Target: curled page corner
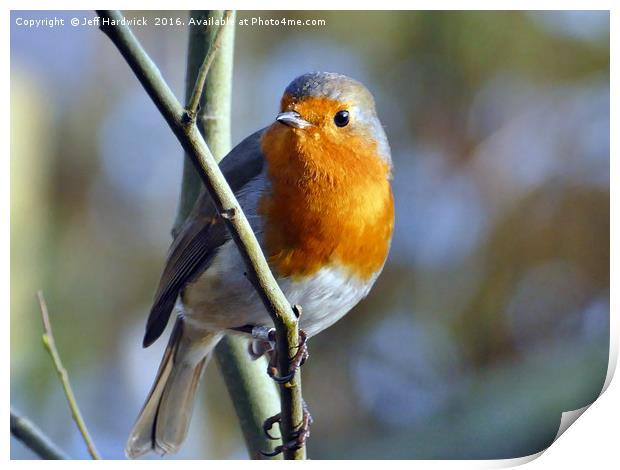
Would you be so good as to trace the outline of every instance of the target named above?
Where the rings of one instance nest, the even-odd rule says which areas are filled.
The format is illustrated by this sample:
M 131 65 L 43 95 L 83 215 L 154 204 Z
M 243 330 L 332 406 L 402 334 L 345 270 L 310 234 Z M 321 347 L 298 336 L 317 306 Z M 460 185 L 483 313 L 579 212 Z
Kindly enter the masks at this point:
M 581 416 L 592 404 L 592 403 L 581 408 L 574 410 L 566 411 L 562 413 L 561 418 L 560 424 L 557 432 L 552 444 Z
M 526 456 L 507 459 L 489 461 L 489 468 L 510 468 L 520 466 L 528 463 L 536 459 L 542 455 L 546 450 L 546 449 Z
M 618 353 L 618 345 L 610 341 L 610 352 L 608 362 L 608 367 L 605 381 L 598 397 L 591 403 L 579 409 L 563 412 L 561 418 L 559 429 L 551 445 L 592 405 L 596 402 L 601 395 L 606 391 L 614 375 L 617 363 Z
M 581 408 L 574 410 L 566 411 L 562 413 L 559 427 L 555 437 L 551 445 L 574 423 L 587 409 L 595 403 L 598 399 L 607 389 L 613 377 L 617 362 L 617 347 L 615 348 L 610 343 L 610 354 L 608 362 L 608 368 L 605 381 L 598 397 L 591 403 Z
M 562 413 L 558 430 L 551 444 L 546 448 L 536 453 L 526 456 L 502 460 L 497 460 L 490 462 L 489 468 L 506 468 L 519 466 L 530 462 L 536 459 L 546 452 L 559 438 L 586 410 L 592 406 L 607 389 L 614 375 L 617 363 L 618 355 L 618 344 L 610 340 L 610 351 L 608 363 L 608 368 L 605 381 L 601 390 L 597 398 L 591 403 L 579 409 L 566 411 Z
M 544 449 L 536 453 L 526 456 L 503 460 L 493 461 L 492 468 L 504 468 L 521 466 L 535 460 L 547 451 L 568 428 L 592 405 L 592 403 L 579 409 L 562 412 L 559 428 L 551 444 Z

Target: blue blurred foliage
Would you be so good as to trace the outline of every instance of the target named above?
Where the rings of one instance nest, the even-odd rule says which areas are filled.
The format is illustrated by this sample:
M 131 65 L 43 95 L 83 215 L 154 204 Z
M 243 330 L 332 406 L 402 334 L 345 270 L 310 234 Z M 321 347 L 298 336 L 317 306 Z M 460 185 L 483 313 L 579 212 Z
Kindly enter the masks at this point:
M 310 343 L 312 358 L 304 368 L 304 394 L 316 420 L 308 450 L 313 458 L 504 458 L 536 453 L 553 441 L 562 411 L 590 404 L 601 390 L 607 369 L 609 329 L 609 14 L 602 12 L 243 12 L 238 18 L 322 18 L 328 25 L 320 27 L 237 27 L 233 107 L 233 142 L 272 122 L 282 90 L 296 75 L 313 70 L 337 71 L 358 78 L 372 90 L 393 151 L 396 230 L 388 264 L 371 295 L 347 317 Z M 154 376 L 163 345 L 140 349 L 141 332 L 168 245 L 180 182 L 181 148 L 109 40 L 94 27 L 23 28 L 15 25 L 15 18 L 94 16 L 91 12 L 11 12 L 11 117 L 12 121 L 11 400 L 74 457 L 88 456 L 71 421 L 57 380 L 39 341 L 40 327 L 34 294 L 39 287 L 46 292 L 59 347 L 94 438 L 105 458 L 121 458 L 125 439 Z M 217 368 L 212 365 L 204 378 L 204 394 L 180 458 L 246 458 L 241 435 Z M 187 31 L 181 27 L 157 28 L 152 26 L 134 29 L 179 98 L 183 93 Z M 12 439 L 12 458 L 31 458 L 33 454 Z M 131 12 L 130 16 L 157 17 L 156 12 Z M 165 16 L 186 18 L 187 12 L 165 12 Z

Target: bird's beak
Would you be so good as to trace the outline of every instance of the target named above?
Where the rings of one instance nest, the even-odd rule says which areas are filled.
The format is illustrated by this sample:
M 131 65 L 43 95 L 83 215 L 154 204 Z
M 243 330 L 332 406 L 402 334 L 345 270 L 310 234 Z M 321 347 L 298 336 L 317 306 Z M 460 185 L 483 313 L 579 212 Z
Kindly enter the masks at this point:
M 293 111 L 279 113 L 276 117 L 276 121 L 288 126 L 300 129 L 306 128 L 311 126 L 311 124 L 305 120 L 301 118 L 300 114 Z

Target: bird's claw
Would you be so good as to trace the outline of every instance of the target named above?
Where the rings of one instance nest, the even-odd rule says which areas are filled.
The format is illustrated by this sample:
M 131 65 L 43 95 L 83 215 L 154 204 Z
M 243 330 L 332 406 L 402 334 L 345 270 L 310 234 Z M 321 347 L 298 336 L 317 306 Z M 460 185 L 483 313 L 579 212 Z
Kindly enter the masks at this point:
M 267 370 L 268 376 L 277 383 L 281 385 L 285 384 L 289 382 L 293 379 L 295 372 L 292 372 L 284 376 L 277 376 L 278 372 L 277 367 L 273 366 L 270 365 Z
M 270 431 L 276 423 L 280 423 L 281 419 L 281 413 L 279 413 L 267 419 L 263 424 L 263 431 L 266 437 L 271 440 L 276 440 L 280 439 L 278 437 L 274 437 L 270 432 Z
M 292 435 L 292 439 L 283 444 L 278 446 L 272 452 L 265 452 L 261 451 L 261 454 L 266 457 L 274 457 L 280 454 L 286 450 L 296 450 L 304 446 L 310 435 L 310 427 L 313 422 L 313 420 L 304 401 L 303 408 L 303 419 L 300 427 Z M 277 414 L 267 419 L 263 425 L 263 429 L 266 435 L 269 439 L 276 440 L 269 432 L 275 423 L 281 423 L 281 414 Z
M 286 384 L 292 380 L 296 372 L 305 362 L 309 356 L 307 344 L 307 335 L 303 330 L 299 330 L 299 343 L 297 352 L 291 361 L 288 374 L 284 376 L 278 376 L 278 371 L 275 350 L 271 357 L 267 371 L 268 375 L 276 382 L 279 384 Z

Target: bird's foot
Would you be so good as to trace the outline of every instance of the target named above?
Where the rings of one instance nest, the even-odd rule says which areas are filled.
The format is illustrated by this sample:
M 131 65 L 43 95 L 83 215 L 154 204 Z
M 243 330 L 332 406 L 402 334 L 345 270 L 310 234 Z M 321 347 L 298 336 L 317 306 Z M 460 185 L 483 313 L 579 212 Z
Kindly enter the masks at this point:
M 267 370 L 268 375 L 279 384 L 284 384 L 290 382 L 294 376 L 296 372 L 305 362 L 308 359 L 309 355 L 307 344 L 307 335 L 303 330 L 299 330 L 299 342 L 296 353 L 291 361 L 288 374 L 284 376 L 278 376 L 277 357 L 276 350 L 271 351 L 269 364 Z
M 271 352 L 275 346 L 275 329 L 263 326 L 244 325 L 246 326 L 236 327 L 231 329 L 232 331 L 239 332 L 250 335 L 252 338 L 248 345 L 248 352 L 252 360 L 257 360 L 265 354 Z
M 310 427 L 313 422 L 313 420 L 308 410 L 305 402 L 303 402 L 303 417 L 301 425 L 297 430 L 293 432 L 291 439 L 283 444 L 278 446 L 271 452 L 261 452 L 262 455 L 266 457 L 274 457 L 286 450 L 296 450 L 304 446 L 310 435 Z M 281 424 L 281 414 L 279 413 L 265 420 L 263 427 L 264 433 L 270 440 L 277 440 L 278 438 L 273 436 L 270 431 L 276 423 Z

